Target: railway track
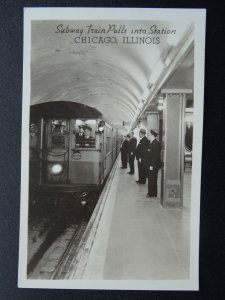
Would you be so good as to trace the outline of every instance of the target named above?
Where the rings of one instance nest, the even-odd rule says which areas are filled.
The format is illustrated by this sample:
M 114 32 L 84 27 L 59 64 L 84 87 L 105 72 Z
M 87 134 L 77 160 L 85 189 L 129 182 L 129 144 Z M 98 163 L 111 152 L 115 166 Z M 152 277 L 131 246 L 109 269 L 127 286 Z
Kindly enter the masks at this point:
M 50 280 L 59 279 L 64 279 L 67 273 L 70 266 L 72 260 L 76 257 L 79 245 L 83 235 L 88 223 L 89 222 L 83 220 L 78 224 L 69 226 L 55 239 L 54 235 L 49 237 L 54 240 L 51 246 L 46 250 L 44 254 L 40 257 L 38 262 L 31 272 L 29 273 L 28 278 L 31 279 L 46 279 Z
M 55 269 L 52 273 L 50 279 L 63 279 L 66 275 L 69 268 L 71 262 L 74 257 L 76 256 L 79 244 L 80 241 L 82 237 L 87 226 L 87 222 L 82 221 L 77 227 L 75 230 L 73 235 L 64 252 Z
M 66 268 L 68 268 L 71 261 L 76 254 L 76 249 L 85 230 L 96 204 L 98 195 L 96 194 L 92 199 L 90 207 L 87 209 L 79 212 L 75 211 L 70 207 L 64 206 L 62 215 L 54 217 L 48 214 L 44 217 L 40 216 L 36 219 L 31 219 L 28 232 L 28 246 L 27 275 L 29 279 L 56 279 L 64 277 Z

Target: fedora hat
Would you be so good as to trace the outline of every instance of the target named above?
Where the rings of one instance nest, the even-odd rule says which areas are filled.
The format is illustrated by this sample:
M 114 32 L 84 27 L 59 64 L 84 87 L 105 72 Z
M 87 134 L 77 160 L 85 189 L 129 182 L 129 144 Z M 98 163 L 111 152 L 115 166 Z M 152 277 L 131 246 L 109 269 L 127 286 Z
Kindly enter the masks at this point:
M 140 129 L 140 133 L 146 134 L 146 130 L 144 129 Z
M 158 132 L 154 130 L 150 130 L 150 132 L 155 138 L 158 134 Z

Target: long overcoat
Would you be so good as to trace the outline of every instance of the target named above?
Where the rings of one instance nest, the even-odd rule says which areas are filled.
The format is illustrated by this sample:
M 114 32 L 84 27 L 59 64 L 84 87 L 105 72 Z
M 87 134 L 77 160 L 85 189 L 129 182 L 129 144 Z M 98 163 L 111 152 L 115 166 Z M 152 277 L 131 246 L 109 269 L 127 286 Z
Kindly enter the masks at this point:
M 139 142 L 136 149 L 136 154 L 135 152 L 137 160 L 139 160 L 141 158 L 143 160 L 145 156 L 145 154 L 149 146 L 149 141 L 145 135 Z

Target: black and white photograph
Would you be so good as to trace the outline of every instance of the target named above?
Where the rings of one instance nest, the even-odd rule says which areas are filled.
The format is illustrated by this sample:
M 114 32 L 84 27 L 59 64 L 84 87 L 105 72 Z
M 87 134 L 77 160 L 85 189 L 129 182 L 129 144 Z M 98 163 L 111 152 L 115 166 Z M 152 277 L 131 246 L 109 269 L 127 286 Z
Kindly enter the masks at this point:
M 20 224 L 20 240 L 18 286 L 27 288 L 147 290 L 199 290 L 199 239 L 202 138 L 204 95 L 205 9 L 72 8 L 24 8 L 23 94 Z

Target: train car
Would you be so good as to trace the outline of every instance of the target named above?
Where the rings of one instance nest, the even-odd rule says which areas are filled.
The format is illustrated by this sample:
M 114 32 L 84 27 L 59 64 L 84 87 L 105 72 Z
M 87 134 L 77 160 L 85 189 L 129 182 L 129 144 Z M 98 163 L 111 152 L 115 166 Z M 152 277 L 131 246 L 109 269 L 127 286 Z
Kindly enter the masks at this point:
M 78 103 L 61 101 L 38 104 L 31 106 L 30 113 L 30 148 L 29 187 L 30 206 L 37 204 L 37 202 L 46 202 L 57 205 L 62 202 L 68 200 L 76 205 L 84 206 L 93 198 L 93 194 L 99 193 L 110 171 L 119 152 L 121 141 L 117 131 L 105 121 L 102 115 L 97 109 Z

